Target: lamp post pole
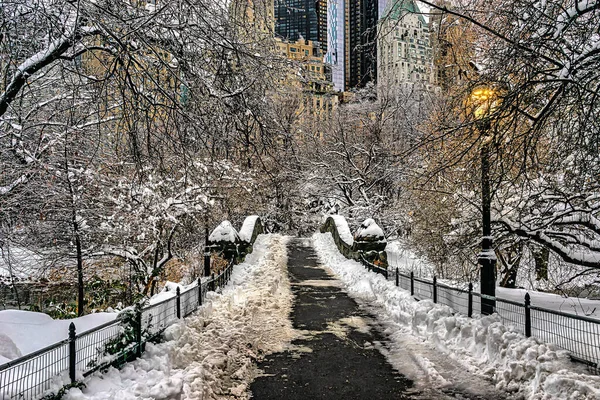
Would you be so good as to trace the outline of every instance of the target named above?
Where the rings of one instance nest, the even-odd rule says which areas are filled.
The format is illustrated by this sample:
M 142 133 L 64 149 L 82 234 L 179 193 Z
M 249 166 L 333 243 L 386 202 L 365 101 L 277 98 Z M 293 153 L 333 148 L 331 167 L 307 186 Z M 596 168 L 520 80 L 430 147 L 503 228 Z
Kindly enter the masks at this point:
M 483 133 L 486 140 L 481 149 L 481 177 L 482 199 L 482 230 L 481 251 L 478 257 L 478 261 L 481 266 L 480 277 L 480 288 L 482 296 L 481 301 L 481 315 L 489 315 L 493 314 L 495 307 L 496 267 L 496 258 L 493 246 L 493 240 L 491 226 L 491 202 L 490 179 L 490 164 L 489 149 L 490 143 L 486 134 L 489 129 L 489 124 L 485 124 L 485 126 L 479 129 L 484 129 Z

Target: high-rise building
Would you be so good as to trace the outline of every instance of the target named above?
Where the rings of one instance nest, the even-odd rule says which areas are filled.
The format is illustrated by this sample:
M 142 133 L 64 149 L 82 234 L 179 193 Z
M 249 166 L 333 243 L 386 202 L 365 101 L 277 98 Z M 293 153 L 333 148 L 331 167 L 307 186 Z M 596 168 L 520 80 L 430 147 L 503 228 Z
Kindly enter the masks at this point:
M 377 72 L 376 63 L 376 40 L 378 16 L 378 0 L 351 0 L 347 2 L 348 6 L 347 41 L 346 45 L 348 57 L 346 59 L 347 66 L 346 83 L 347 87 L 353 87 L 362 86 L 371 81 L 376 82 L 376 76 Z
M 274 0 L 231 0 L 229 5 L 230 17 L 240 34 L 246 34 L 254 36 L 272 37 L 275 28 L 274 9 Z
M 376 39 L 380 2 L 386 0 L 329 0 L 328 9 L 328 44 L 326 60 L 332 67 L 332 77 L 336 90 L 344 91 L 351 88 L 363 86 L 370 81 L 376 81 L 377 77 L 376 58 Z
M 300 39 L 309 40 L 314 42 L 318 41 L 318 26 L 317 3 L 313 0 L 276 0 L 274 6 L 276 24 L 275 29 L 276 35 L 283 39 L 294 42 Z
M 420 84 L 426 88 L 433 88 L 436 82 L 429 26 L 414 0 L 389 0 L 384 16 L 380 21 L 379 28 L 377 52 L 378 84 L 379 92 L 392 89 L 407 84 Z
M 344 13 L 345 7 L 345 0 L 329 0 L 327 11 L 327 52 L 325 58 L 325 62 L 331 67 L 331 78 L 335 90 L 341 92 L 345 91 L 345 23 Z
M 315 0 L 316 7 L 317 21 L 318 26 L 317 29 L 317 41 L 319 42 L 321 49 L 324 54 L 327 52 L 328 36 L 327 13 L 328 15 L 328 0 Z

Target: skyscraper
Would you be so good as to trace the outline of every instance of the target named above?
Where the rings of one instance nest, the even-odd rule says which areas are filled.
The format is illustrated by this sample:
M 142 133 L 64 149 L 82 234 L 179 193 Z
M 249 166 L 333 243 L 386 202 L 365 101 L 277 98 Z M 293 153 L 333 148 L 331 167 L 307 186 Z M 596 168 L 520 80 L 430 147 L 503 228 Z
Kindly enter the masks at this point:
M 327 10 L 327 51 L 324 62 L 331 66 L 331 75 L 335 91 L 344 91 L 346 87 L 345 82 L 345 25 L 344 20 L 345 0 L 329 0 Z
M 317 30 L 317 39 L 320 44 L 323 54 L 327 53 L 328 35 L 327 15 L 328 13 L 328 0 L 316 0 L 315 2 L 316 6 L 317 20 L 318 25 Z
M 385 0 L 329 0 L 328 9 L 328 47 L 325 61 L 331 65 L 334 85 L 337 90 L 344 91 L 354 87 L 360 87 L 371 81 L 377 81 L 377 72 L 376 33 L 380 2 Z
M 313 0 L 276 0 L 274 5 L 276 22 L 275 31 L 278 37 L 294 42 L 301 38 L 305 40 L 318 41 L 318 26 L 317 3 Z

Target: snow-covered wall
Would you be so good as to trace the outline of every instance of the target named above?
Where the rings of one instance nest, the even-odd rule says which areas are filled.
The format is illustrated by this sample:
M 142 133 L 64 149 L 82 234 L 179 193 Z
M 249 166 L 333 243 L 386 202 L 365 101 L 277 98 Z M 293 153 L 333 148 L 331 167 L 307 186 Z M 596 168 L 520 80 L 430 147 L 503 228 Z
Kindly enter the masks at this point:
M 232 243 L 239 242 L 240 238 L 238 233 L 229 221 L 225 220 L 215 228 L 209 236 L 208 240 L 215 243 L 222 242 L 228 242 Z

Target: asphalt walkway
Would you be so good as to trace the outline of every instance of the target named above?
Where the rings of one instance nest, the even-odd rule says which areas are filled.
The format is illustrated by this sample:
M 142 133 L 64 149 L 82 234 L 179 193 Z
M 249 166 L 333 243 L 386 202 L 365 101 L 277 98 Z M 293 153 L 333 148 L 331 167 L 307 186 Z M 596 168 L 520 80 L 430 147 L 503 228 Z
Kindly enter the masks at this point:
M 505 396 L 495 390 L 492 384 L 466 372 L 462 367 L 431 352 L 436 350 L 413 343 L 406 351 L 408 363 L 418 353 L 430 359 L 435 359 L 447 379 L 456 383 L 439 389 L 421 384 L 418 391 L 412 381 L 395 370 L 385 359 L 387 340 L 381 333 L 382 328 L 374 315 L 370 314 L 367 307 L 358 304 L 342 290 L 340 281 L 329 275 L 319 263 L 317 256 L 308 239 L 292 239 L 288 245 L 288 272 L 294 296 L 294 306 L 290 317 L 294 327 L 301 334 L 286 351 L 267 356 L 258 366 L 262 373 L 251 385 L 252 398 L 258 400 L 316 400 L 320 399 L 337 400 L 392 400 L 458 399 L 469 400 L 505 400 Z
M 251 389 L 253 398 L 258 400 L 357 399 L 399 400 L 416 398 L 411 381 L 395 371 L 375 346 L 385 340 L 371 325 L 373 317 L 360 308 L 354 300 L 341 290 L 340 283 L 319 266 L 315 251 L 300 239 L 291 241 L 288 250 L 288 268 L 295 304 L 291 317 L 294 327 L 303 333 L 302 337 L 294 341 L 290 350 L 270 355 L 258 366 L 264 373 L 253 382 Z

